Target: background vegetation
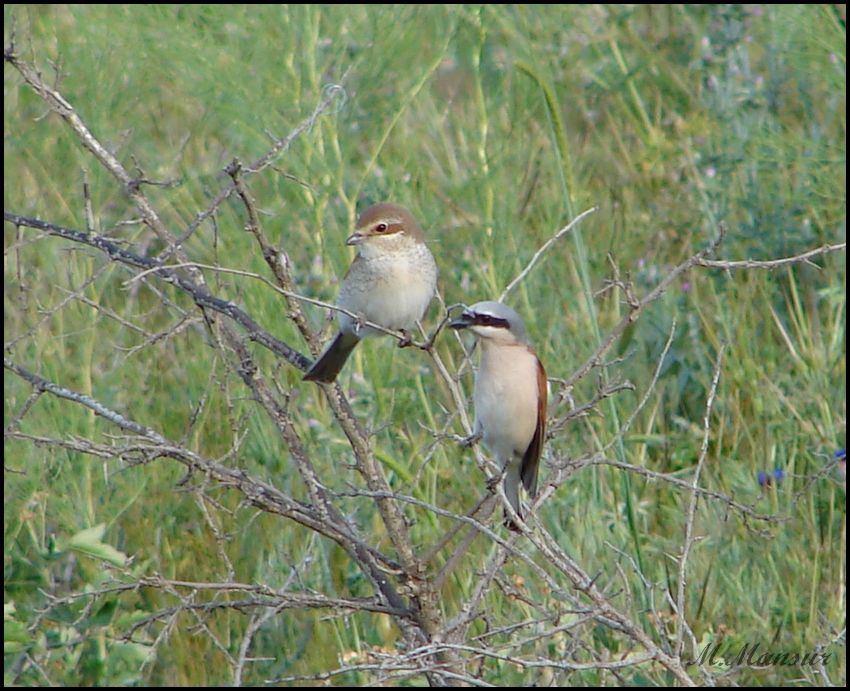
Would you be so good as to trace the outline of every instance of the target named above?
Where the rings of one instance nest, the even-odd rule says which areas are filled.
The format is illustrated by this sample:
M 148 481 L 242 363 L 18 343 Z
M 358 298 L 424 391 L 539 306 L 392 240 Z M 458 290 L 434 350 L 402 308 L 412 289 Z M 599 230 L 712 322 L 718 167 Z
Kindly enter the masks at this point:
M 17 49 L 57 87 L 126 167 L 177 185 L 145 188 L 167 225 L 179 235 L 228 180 L 221 170 L 235 157 L 250 162 L 307 117 L 333 83 L 346 93 L 251 185 L 267 234 L 288 253 L 299 292 L 331 303 L 351 256 L 343 241 L 363 204 L 388 198 L 409 206 L 427 229 L 446 303 L 496 298 L 551 235 L 581 211 L 598 206 L 577 231 L 558 242 L 511 296 L 557 389 L 628 310 L 620 290 L 604 290 L 616 267 L 644 294 L 677 264 L 716 238 L 721 221 L 729 230 L 718 256 L 730 259 L 784 257 L 845 238 L 846 90 L 844 6 L 6 6 L 3 13 L 6 45 L 14 26 Z M 654 392 L 611 458 L 690 480 L 699 455 L 704 409 L 718 349 L 726 343 L 708 453 L 700 484 L 773 517 L 759 522 L 717 500 L 699 502 L 686 609 L 698 641 L 809 652 L 821 646 L 833 654 L 825 667 L 714 668 L 741 684 L 806 684 L 845 681 L 846 532 L 844 483 L 831 471 L 834 451 L 845 444 L 845 254 L 840 252 L 771 271 L 692 270 L 630 327 L 607 357 L 624 359 L 581 380 L 570 394 L 576 406 L 592 399 L 602 380 L 636 385 L 605 400 L 590 416 L 572 419 L 547 445 L 546 460 L 561 465 L 605 448 L 648 388 L 674 322 L 673 339 Z M 124 574 L 214 582 L 222 579 L 364 596 L 369 586 L 340 549 L 290 522 L 254 511 L 220 490 L 209 502 L 180 484 L 184 470 L 168 462 L 132 467 L 6 436 L 4 481 L 5 683 L 10 684 L 224 684 L 249 618 L 235 609 L 173 618 L 145 641 L 121 638 L 133 623 L 170 604 L 167 591 L 148 589 L 68 602 L 40 615 L 50 599 L 101 587 Z M 214 459 L 244 435 L 239 455 L 227 461 L 297 497 L 306 495 L 282 440 L 206 343 L 203 322 L 148 345 L 123 319 L 156 334 L 171 325 L 162 299 L 98 253 L 5 224 L 4 329 L 7 356 L 54 382 L 85 393 Z M 676 624 L 664 594 L 674 592 L 688 493 L 619 468 L 588 464 L 541 508 L 539 519 L 569 555 L 621 593 L 621 603 L 662 645 Z M 466 449 L 434 441 L 433 430 L 463 433 L 427 355 L 376 339 L 359 350 L 342 378 L 358 417 L 374 431 L 373 444 L 394 489 L 462 514 L 483 480 Z M 74 228 L 88 227 L 83 183 L 88 183 L 94 228 L 149 256 L 163 249 L 143 225 L 123 223 L 139 214 L 117 184 L 8 64 L 4 76 L 4 209 Z M 399 632 L 385 614 L 330 617 L 308 610 L 282 613 L 266 621 L 254 639 L 246 683 L 337 668 L 395 648 Z M 300 382 L 299 371 L 257 349 L 257 360 L 289 396 L 289 408 L 323 480 L 342 491 L 355 482 L 349 447 L 316 386 Z M 229 201 L 185 245 L 192 260 L 269 275 L 237 201 Z M 276 292 L 248 277 L 209 273 L 211 290 L 234 301 L 280 339 L 306 351 Z M 496 684 L 667 683 L 664 670 L 647 665 L 613 673 L 531 670 L 491 658 L 482 677 Z M 90 412 L 44 395 L 20 422 L 21 432 L 65 439 L 115 434 L 116 430 Z M 494 626 L 536 617 L 525 596 L 544 587 L 522 561 L 507 561 L 501 584 L 485 601 Z M 449 613 L 467 593 L 490 547 L 481 539 L 442 592 Z M 4 419 L 8 430 L 31 394 L 31 386 L 13 375 L 5 377 Z M 628 652 L 601 626 L 580 655 L 615 660 Z M 381 537 L 373 502 L 353 498 L 344 505 L 352 520 Z M 573 652 L 568 636 L 526 645 L 526 653 L 555 659 Z M 440 534 L 436 519 L 419 513 L 412 534 L 425 544 Z M 463 359 L 459 341 L 442 336 L 437 351 L 454 368 Z M 333 683 L 366 683 L 366 671 L 334 676 Z M 108 546 L 134 559 L 117 573 Z M 762 488 L 756 475 L 778 469 L 785 475 Z M 305 306 L 314 326 L 323 323 L 323 309 Z M 84 285 L 84 299 L 63 300 Z

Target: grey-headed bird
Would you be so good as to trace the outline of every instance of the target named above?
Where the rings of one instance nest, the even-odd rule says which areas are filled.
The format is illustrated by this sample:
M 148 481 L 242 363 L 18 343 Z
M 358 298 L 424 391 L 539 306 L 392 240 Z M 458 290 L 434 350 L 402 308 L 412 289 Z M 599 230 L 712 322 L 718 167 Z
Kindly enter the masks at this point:
M 368 208 L 359 216 L 354 233 L 346 239 L 346 244 L 359 246 L 359 250 L 341 284 L 337 302 L 338 306 L 358 315 L 362 319 L 392 330 L 405 330 L 413 327 L 423 316 L 436 290 L 438 270 L 432 254 L 425 243 L 423 230 L 409 211 L 400 205 L 380 202 Z M 339 329 L 334 339 L 304 376 L 305 380 L 328 383 L 334 381 L 357 343 L 366 336 L 381 333 L 347 314 L 338 311 L 337 318 Z
M 466 308 L 460 317 L 449 323 L 453 329 L 470 329 L 479 340 L 481 355 L 474 386 L 475 426 L 472 440 L 480 438 L 504 472 L 504 491 L 510 505 L 522 517 L 519 496 L 520 481 L 531 498 L 535 497 L 540 456 L 544 442 L 547 406 L 547 378 L 543 366 L 529 343 L 524 323 L 514 310 L 499 302 L 483 301 Z M 505 524 L 514 531 L 518 529 L 506 513 Z

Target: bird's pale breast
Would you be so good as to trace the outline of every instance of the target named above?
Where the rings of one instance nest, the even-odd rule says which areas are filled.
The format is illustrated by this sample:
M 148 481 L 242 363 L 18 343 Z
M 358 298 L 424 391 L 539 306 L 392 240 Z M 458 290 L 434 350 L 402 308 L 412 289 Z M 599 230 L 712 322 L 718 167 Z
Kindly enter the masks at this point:
M 409 329 L 422 318 L 436 290 L 437 270 L 433 257 L 425 244 L 408 242 L 384 251 L 380 248 L 362 248 L 360 254 L 353 263 L 341 286 L 338 302 L 341 306 L 389 329 Z M 344 330 L 354 327 L 354 320 L 346 314 L 338 313 L 340 327 Z M 361 333 L 368 336 L 367 328 Z
M 537 359 L 524 345 L 506 346 L 493 346 L 482 343 L 481 363 L 476 378 L 474 393 L 476 419 L 482 433 L 482 441 L 503 465 L 513 456 L 524 454 L 534 435 L 537 424 Z

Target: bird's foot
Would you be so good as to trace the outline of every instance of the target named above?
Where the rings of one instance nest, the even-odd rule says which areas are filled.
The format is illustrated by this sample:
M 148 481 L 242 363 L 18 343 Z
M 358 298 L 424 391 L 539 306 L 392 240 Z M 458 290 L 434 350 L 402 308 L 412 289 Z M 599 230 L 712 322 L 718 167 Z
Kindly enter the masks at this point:
M 366 319 L 362 314 L 357 314 L 353 319 L 353 333 L 359 337 L 361 337 L 362 332 L 366 325 Z
M 460 442 L 461 445 L 467 448 L 471 448 L 477 443 L 481 440 L 482 434 L 478 432 L 462 438 Z

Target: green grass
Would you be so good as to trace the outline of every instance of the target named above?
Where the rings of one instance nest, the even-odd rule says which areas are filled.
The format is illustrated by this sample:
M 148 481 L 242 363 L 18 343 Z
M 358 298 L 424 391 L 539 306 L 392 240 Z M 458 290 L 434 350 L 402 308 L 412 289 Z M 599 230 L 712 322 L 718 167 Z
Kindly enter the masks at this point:
M 447 304 L 495 298 L 555 231 L 588 206 L 599 206 L 574 236 L 558 243 L 509 299 L 522 314 L 550 377 L 568 378 L 628 309 L 617 293 L 596 294 L 611 273 L 609 254 L 642 293 L 727 226 L 722 258 L 774 258 L 845 239 L 845 30 L 834 6 L 636 6 L 301 6 L 5 6 L 6 42 L 14 19 L 18 51 L 49 75 L 51 60 L 62 66 L 58 87 L 95 134 L 130 168 L 135 160 L 149 179 L 180 181 L 177 186 L 145 188 L 167 226 L 178 235 L 226 182 L 222 169 L 235 157 L 248 162 L 269 148 L 266 130 L 282 137 L 312 112 L 327 84 L 341 83 L 347 96 L 250 185 L 268 235 L 289 253 L 300 292 L 330 302 L 351 257 L 344 240 L 361 205 L 386 198 L 409 205 L 428 232 Z M 617 452 L 620 460 L 689 479 L 699 454 L 704 406 L 718 349 L 727 344 L 702 485 L 787 520 L 749 523 L 718 501 L 699 502 L 686 608 L 697 639 L 807 651 L 833 640 L 845 624 L 845 490 L 834 476 L 815 477 L 845 440 L 845 253 L 804 266 L 768 271 L 693 271 L 644 314 L 608 357 L 625 356 L 606 376 L 637 385 L 570 424 L 546 448 L 549 461 L 576 458 L 605 446 L 644 394 L 675 319 L 678 326 L 656 390 Z M 341 550 L 274 516 L 258 515 L 225 490 L 183 491 L 181 470 L 168 462 L 132 467 L 16 440 L 5 441 L 4 602 L 17 610 L 7 621 L 6 683 L 219 685 L 232 681 L 225 653 L 235 654 L 249 618 L 223 610 L 206 621 L 219 643 L 183 614 L 154 658 L 119 638 L 134 618 L 175 603 L 152 589 L 101 599 L 95 612 L 78 602 L 31 628 L 48 592 L 59 596 L 95 587 L 110 575 L 101 562 L 61 548 L 79 531 L 105 522 L 104 542 L 133 557 L 134 574 L 214 581 L 226 578 L 226 553 L 237 580 L 282 587 L 296 568 L 302 585 L 339 596 L 368 596 L 369 585 Z M 241 451 L 228 461 L 302 499 L 307 495 L 282 441 L 208 343 L 203 324 L 130 354 L 146 338 L 80 301 L 43 315 L 100 270 L 83 295 L 153 334 L 176 323 L 162 296 L 191 311 L 190 300 L 162 284 L 159 296 L 95 253 L 5 225 L 4 324 L 7 356 L 60 385 L 79 390 L 211 458 L 222 457 L 245 430 Z M 687 496 L 669 486 L 603 466 L 580 470 L 545 506 L 540 518 L 566 551 L 612 590 L 627 585 L 634 598 L 622 607 L 656 636 L 673 621 L 650 622 L 642 611 L 650 601 L 669 618 L 664 589 L 675 591 Z M 343 375 L 357 415 L 376 432 L 374 447 L 394 489 L 462 513 L 480 476 L 469 452 L 447 443 L 436 448 L 426 426 L 463 433 L 446 412 L 452 401 L 424 355 L 377 339 L 361 347 Z M 81 229 L 86 227 L 82 186 L 87 175 L 97 230 L 153 255 L 161 248 L 140 225 L 115 225 L 138 215 L 129 199 L 10 66 L 5 67 L 5 209 Z M 333 668 L 376 647 L 391 649 L 399 633 L 383 615 L 326 620 L 313 612 L 274 616 L 259 632 L 251 653 L 270 660 L 246 667 L 246 682 Z M 318 471 L 335 490 L 356 482 L 350 449 L 315 386 L 256 348 L 259 364 L 292 394 L 291 409 Z M 185 247 L 191 259 L 269 275 L 235 201 L 199 229 Z M 307 352 L 277 293 L 246 277 L 210 273 L 210 289 L 244 307 L 265 329 Z M 21 424 L 25 433 L 67 439 L 116 433 L 106 421 L 45 394 Z M 823 683 L 811 668 L 736 669 L 732 680 L 742 685 Z M 454 612 L 491 548 L 481 543 L 444 588 L 445 612 Z M 484 602 L 495 626 L 534 617 L 537 613 L 496 588 Z M 346 498 L 341 507 L 380 545 L 380 521 L 369 501 Z M 496 684 L 546 683 L 509 664 L 489 661 L 485 678 Z M 550 597 L 523 563 L 509 561 L 503 577 L 543 601 Z M 8 426 L 32 390 L 7 371 L 4 414 Z M 430 544 L 447 523 L 411 510 L 413 539 Z M 621 637 L 601 627 L 590 643 L 610 660 L 629 652 Z M 566 634 L 522 649 L 525 654 L 560 657 L 571 643 Z M 626 669 L 624 683 L 670 683 L 659 668 Z M 835 684 L 846 679 L 843 637 L 825 669 Z M 613 683 L 610 674 L 555 675 L 557 684 Z M 762 492 L 755 474 L 779 466 L 787 475 L 775 488 Z M 442 338 L 437 350 L 452 368 L 462 359 L 455 339 Z M 594 372 L 572 392 L 578 404 L 591 398 L 598 381 Z M 19 647 L 26 647 L 45 673 L 24 664 Z M 651 588 L 646 590 L 628 558 L 640 563 Z M 306 307 L 315 326 L 325 318 L 322 309 Z M 364 683 L 368 678 L 350 673 L 336 683 Z M 218 543 L 211 525 L 229 537 Z

